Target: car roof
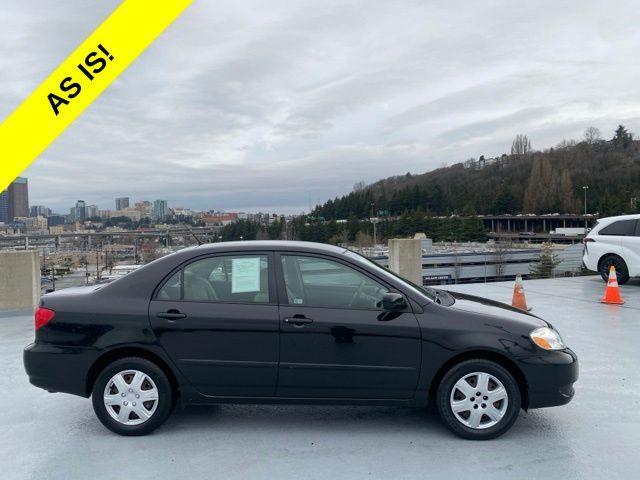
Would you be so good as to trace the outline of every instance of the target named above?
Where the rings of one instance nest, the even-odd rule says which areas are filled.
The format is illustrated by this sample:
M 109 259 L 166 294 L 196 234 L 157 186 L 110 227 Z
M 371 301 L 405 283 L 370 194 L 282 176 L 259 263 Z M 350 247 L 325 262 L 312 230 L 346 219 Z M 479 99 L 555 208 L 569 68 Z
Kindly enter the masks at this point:
M 623 220 L 627 220 L 640 219 L 640 214 L 630 214 L 626 215 L 622 215 L 618 216 L 606 217 L 598 219 L 599 224 L 600 223 L 610 223 L 614 221 Z
M 227 251 L 280 250 L 340 254 L 344 254 L 347 250 L 346 248 L 327 244 L 312 242 L 280 240 L 250 240 L 246 241 L 234 241 L 205 244 L 192 248 L 200 253 L 211 253 Z

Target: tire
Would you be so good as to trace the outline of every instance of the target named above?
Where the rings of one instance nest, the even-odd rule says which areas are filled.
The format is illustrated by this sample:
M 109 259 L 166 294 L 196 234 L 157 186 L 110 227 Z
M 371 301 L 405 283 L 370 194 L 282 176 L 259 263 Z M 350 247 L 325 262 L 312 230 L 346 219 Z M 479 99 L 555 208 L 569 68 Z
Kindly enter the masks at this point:
M 445 375 L 438 386 L 437 395 L 437 406 L 441 419 L 450 430 L 462 438 L 476 440 L 486 440 L 496 438 L 509 430 L 517 418 L 521 407 L 521 396 L 517 382 L 507 370 L 497 363 L 482 359 L 475 359 L 462 362 L 452 367 Z M 455 404 L 458 413 L 453 413 Z M 490 404 L 492 397 L 497 400 Z M 482 383 L 482 378 L 489 381 Z M 465 395 L 461 389 L 467 391 Z M 477 388 L 479 383 L 481 388 Z
M 610 266 L 613 265 L 615 269 L 618 283 L 621 285 L 627 283 L 629 279 L 629 272 L 625 261 L 620 257 L 616 255 L 608 255 L 600 260 L 599 268 L 599 272 L 603 280 L 607 283 L 608 279 Z
M 167 418 L 171 412 L 174 401 L 174 394 L 167 376 L 157 365 L 146 359 L 134 357 L 129 357 L 115 361 L 104 368 L 95 381 L 92 391 L 92 402 L 95 414 L 103 425 L 117 434 L 129 436 L 147 435 L 160 426 Z

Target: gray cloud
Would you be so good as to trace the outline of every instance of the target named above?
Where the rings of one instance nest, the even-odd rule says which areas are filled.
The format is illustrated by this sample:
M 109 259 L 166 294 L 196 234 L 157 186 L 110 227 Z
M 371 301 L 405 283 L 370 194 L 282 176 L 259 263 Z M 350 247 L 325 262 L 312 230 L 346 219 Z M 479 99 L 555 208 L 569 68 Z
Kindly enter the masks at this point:
M 364 1 L 195 1 L 193 5 L 26 172 L 30 179 L 31 201 L 63 211 L 79 198 L 111 209 L 115 196 L 130 195 L 134 200 L 167 198 L 171 205 L 196 208 L 306 210 L 313 204 L 349 191 L 354 183 L 412 171 L 418 173 L 473 156 L 503 154 L 516 133 L 528 133 L 537 149 L 550 146 L 565 138 L 577 138 L 592 124 L 608 135 L 619 122 L 640 131 L 640 92 L 635 47 L 640 41 L 635 1 L 542 1 L 538 2 Z M 118 5 L 118 0 L 69 0 L 57 2 L 54 10 L 47 0 L 5 0 L 0 10 L 0 116 L 4 118 Z

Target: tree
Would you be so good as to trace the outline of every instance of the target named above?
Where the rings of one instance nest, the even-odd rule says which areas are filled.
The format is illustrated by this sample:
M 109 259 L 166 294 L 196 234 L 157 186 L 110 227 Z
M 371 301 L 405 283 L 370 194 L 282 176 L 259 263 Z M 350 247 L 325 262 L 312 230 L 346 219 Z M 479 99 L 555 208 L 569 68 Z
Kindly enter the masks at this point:
M 517 201 L 513 194 L 509 188 L 505 186 L 503 188 L 495 199 L 491 207 L 491 212 L 495 214 L 513 214 L 517 212 Z
M 528 181 L 528 184 L 524 192 L 524 203 L 523 210 L 527 212 L 536 212 L 539 210 L 542 198 L 546 197 L 544 190 L 540 187 L 544 186 L 543 179 L 543 163 L 541 158 L 534 158 Z
M 282 217 L 278 220 L 274 221 L 270 223 L 267 227 L 268 238 L 272 240 L 277 240 L 286 238 L 286 221 L 284 217 Z
M 619 125 L 615 131 L 614 136 L 612 140 L 615 145 L 622 148 L 626 149 L 630 145 L 633 140 L 633 134 L 626 129 L 623 125 Z
M 505 269 L 507 253 L 512 249 L 512 244 L 504 241 L 497 241 L 495 245 L 493 253 L 493 257 L 491 260 L 495 266 L 495 277 L 500 278 L 505 274 Z
M 356 245 L 360 247 L 369 247 L 373 245 L 373 240 L 371 236 L 367 233 L 360 231 L 356 234 L 355 243 Z
M 363 181 L 359 181 L 354 184 L 353 189 L 354 192 L 359 192 L 363 191 L 366 187 L 366 183 Z
M 263 228 L 259 228 L 256 233 L 255 239 L 258 240 L 267 240 L 269 239 L 269 235 L 267 231 L 266 232 Z
M 535 263 L 530 269 L 530 274 L 536 278 L 548 278 L 552 277 L 556 268 L 561 262 L 558 254 L 553 251 L 553 246 L 549 243 L 543 244 L 538 263 Z
M 328 239 L 327 242 L 328 243 L 335 245 L 342 244 L 347 244 L 348 242 L 348 232 L 345 230 L 341 230 Z
M 531 152 L 531 143 L 527 136 L 522 134 L 518 134 L 515 138 L 512 143 L 511 150 L 511 155 L 525 155 Z
M 586 129 L 584 133 L 584 139 L 586 143 L 591 145 L 598 142 L 601 138 L 601 133 L 599 129 L 591 126 L 587 128 Z
M 556 145 L 557 150 L 558 149 L 566 149 L 571 148 L 575 146 L 577 142 L 575 140 L 571 139 L 568 140 L 564 139 Z

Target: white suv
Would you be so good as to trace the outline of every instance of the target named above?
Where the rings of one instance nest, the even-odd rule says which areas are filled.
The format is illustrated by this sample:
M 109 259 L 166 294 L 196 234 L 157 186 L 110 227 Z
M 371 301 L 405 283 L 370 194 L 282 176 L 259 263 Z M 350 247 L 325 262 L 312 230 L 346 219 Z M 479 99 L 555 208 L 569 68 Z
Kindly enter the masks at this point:
M 640 276 L 640 214 L 604 218 L 599 220 L 583 241 L 585 245 L 583 259 L 585 266 L 590 270 L 599 272 L 606 282 L 609 269 L 612 264 L 616 271 L 618 283 L 623 284 L 627 282 L 630 277 Z

